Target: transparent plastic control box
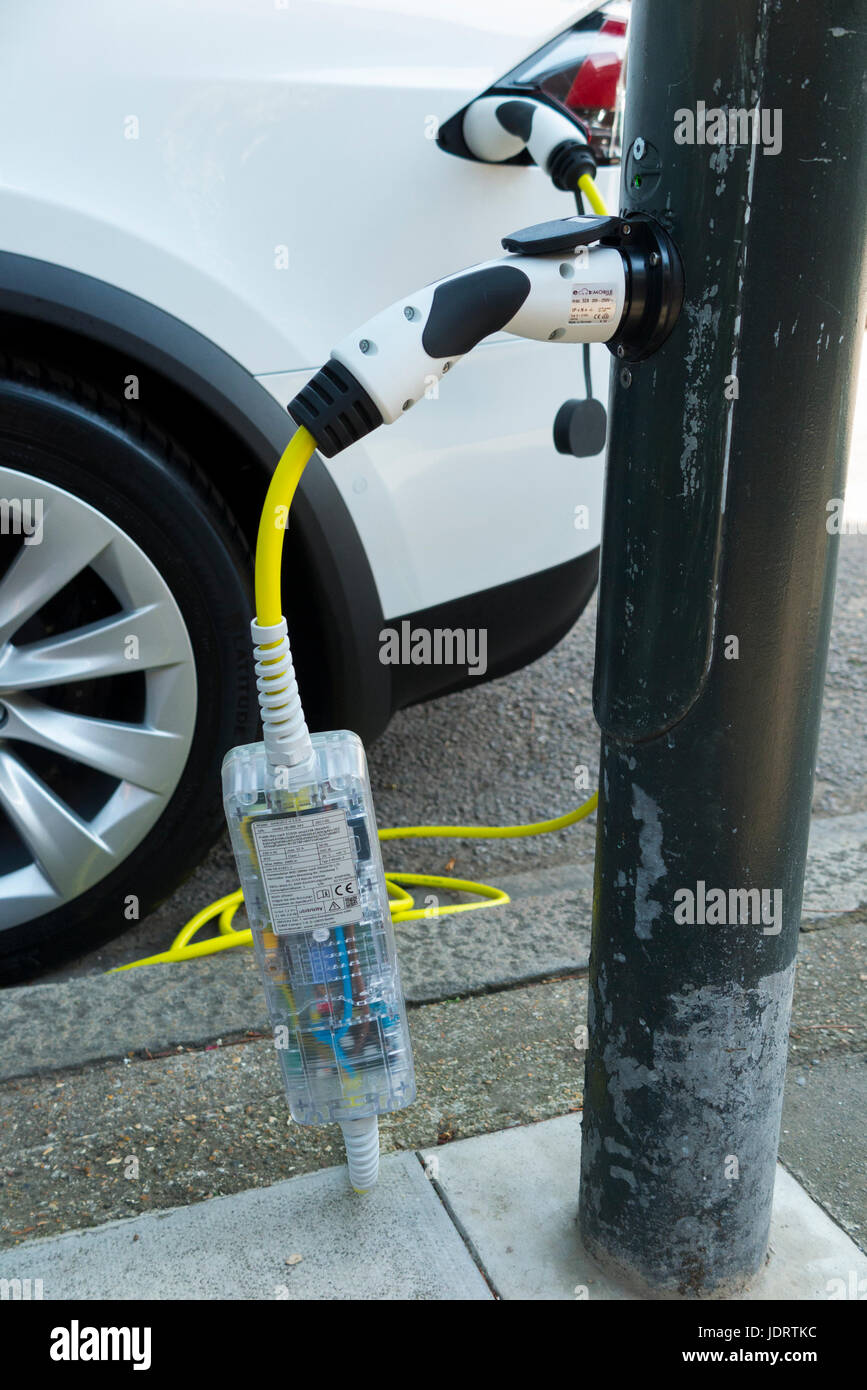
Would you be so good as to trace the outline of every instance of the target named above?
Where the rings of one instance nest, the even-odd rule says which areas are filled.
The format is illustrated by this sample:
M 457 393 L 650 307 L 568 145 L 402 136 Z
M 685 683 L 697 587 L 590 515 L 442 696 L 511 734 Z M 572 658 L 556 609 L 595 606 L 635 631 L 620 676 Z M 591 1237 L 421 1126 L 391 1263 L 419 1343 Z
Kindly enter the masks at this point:
M 412 1056 L 364 749 L 358 737 L 347 730 L 313 734 L 314 762 L 293 768 L 269 766 L 262 743 L 235 747 L 224 758 L 222 777 L 225 810 L 293 1119 L 308 1124 L 357 1119 L 406 1106 L 416 1098 Z

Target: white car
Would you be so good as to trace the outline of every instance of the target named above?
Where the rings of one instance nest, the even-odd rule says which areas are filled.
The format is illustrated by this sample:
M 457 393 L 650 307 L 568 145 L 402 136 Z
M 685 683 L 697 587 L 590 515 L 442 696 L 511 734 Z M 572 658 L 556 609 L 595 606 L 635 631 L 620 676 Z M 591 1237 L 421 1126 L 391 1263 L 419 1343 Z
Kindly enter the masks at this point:
M 3 978 L 12 981 L 119 932 L 174 889 L 220 832 L 219 765 L 228 747 L 259 737 L 250 657 L 251 547 L 268 477 L 293 428 L 285 407 L 346 333 L 405 292 L 500 252 L 501 238 L 518 228 L 574 212 L 573 201 L 523 158 L 498 166 L 469 159 L 459 140 L 461 110 L 488 90 L 541 91 L 584 122 L 600 163 L 598 184 L 610 207 L 618 205 L 616 94 L 625 51 L 626 6 L 541 0 L 268 0 L 152 0 L 146 5 L 52 1 L 11 7 L 4 19 L 0 228 L 0 948 Z M 595 587 L 602 501 L 603 453 L 579 458 L 556 451 L 551 428 L 560 405 L 586 392 L 582 349 L 516 340 L 494 335 L 409 415 L 306 471 L 288 538 L 283 591 L 305 705 L 313 727 L 350 727 L 372 740 L 397 709 L 530 662 L 563 637 Z M 484 629 L 486 660 L 464 665 L 383 661 L 383 631 Z M 609 353 L 592 347 L 592 395 L 607 401 Z

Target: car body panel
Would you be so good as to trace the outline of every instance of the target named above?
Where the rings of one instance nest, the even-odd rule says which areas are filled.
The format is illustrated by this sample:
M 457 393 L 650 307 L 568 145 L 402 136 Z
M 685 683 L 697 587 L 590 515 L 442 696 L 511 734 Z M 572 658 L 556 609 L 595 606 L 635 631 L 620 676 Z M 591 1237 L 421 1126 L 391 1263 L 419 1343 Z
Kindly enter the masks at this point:
M 436 147 L 436 125 L 592 6 L 541 3 L 398 0 L 292 0 L 256 11 L 242 0 L 201 5 L 190 0 L 155 0 L 140 9 L 57 1 L 10 10 L 2 20 L 7 55 L 3 125 L 20 136 L 5 142 L 0 209 L 3 248 L 85 273 L 136 295 L 190 325 L 257 376 L 282 405 L 350 327 L 417 286 L 498 253 L 500 238 L 517 227 L 573 211 L 571 201 L 534 168 L 485 166 L 451 158 Z M 601 522 L 602 458 L 577 460 L 556 454 L 550 432 L 557 405 L 584 392 L 575 348 L 514 342 L 486 344 L 409 416 L 327 464 L 363 540 L 385 615 L 419 610 L 550 568 L 596 548 Z M 594 393 L 606 400 L 608 353 L 593 348 Z M 618 170 L 600 170 L 605 196 L 616 200 Z M 589 526 L 575 529 L 575 506 L 587 505 Z

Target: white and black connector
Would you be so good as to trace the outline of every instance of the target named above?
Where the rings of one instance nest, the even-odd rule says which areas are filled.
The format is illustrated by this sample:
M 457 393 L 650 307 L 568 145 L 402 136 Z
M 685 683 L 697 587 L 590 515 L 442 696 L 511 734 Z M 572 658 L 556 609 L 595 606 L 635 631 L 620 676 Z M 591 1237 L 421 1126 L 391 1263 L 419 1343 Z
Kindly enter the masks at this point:
M 534 340 L 567 343 L 605 343 L 625 360 L 636 361 L 656 350 L 676 322 L 684 294 L 680 259 L 666 231 L 651 218 L 639 215 L 630 219 L 602 216 L 564 218 L 527 228 L 502 240 L 510 254 L 449 275 L 395 302 L 336 345 L 327 362 L 288 405 L 289 414 L 315 437 L 320 452 L 330 458 L 383 423 L 394 423 L 484 338 L 499 331 Z
M 463 139 L 470 154 L 480 162 L 501 163 L 511 160 L 526 150 L 535 164 L 550 176 L 557 188 L 574 193 L 583 174 L 595 175 L 596 163 L 584 130 L 566 110 L 534 97 L 511 95 L 495 95 L 478 98 L 464 112 L 462 127 Z

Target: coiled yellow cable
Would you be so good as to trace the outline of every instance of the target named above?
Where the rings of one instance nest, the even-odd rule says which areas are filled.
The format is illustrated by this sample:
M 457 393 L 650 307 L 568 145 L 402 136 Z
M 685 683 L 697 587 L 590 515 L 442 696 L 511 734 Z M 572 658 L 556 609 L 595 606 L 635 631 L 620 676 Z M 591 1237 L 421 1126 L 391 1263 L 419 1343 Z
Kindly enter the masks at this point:
M 452 915 L 456 913 L 504 905 L 510 901 L 508 894 L 492 885 L 444 876 L 391 872 L 385 874 L 393 923 Z M 250 929 L 238 931 L 232 925 L 234 915 L 243 902 L 243 892 L 239 889 L 201 910 L 184 926 L 167 951 L 116 968 L 114 973 L 146 965 L 175 962 L 204 956 L 237 946 L 253 945 Z M 550 820 L 513 826 L 424 826 L 383 828 L 377 832 L 381 841 L 402 838 L 513 838 L 553 832 L 576 823 L 597 809 L 598 793 L 594 793 L 588 800 L 575 810 Z M 479 895 L 480 901 L 417 909 L 411 895 L 400 888 L 401 884 Z M 220 935 L 198 942 L 192 940 L 198 931 L 216 917 Z

